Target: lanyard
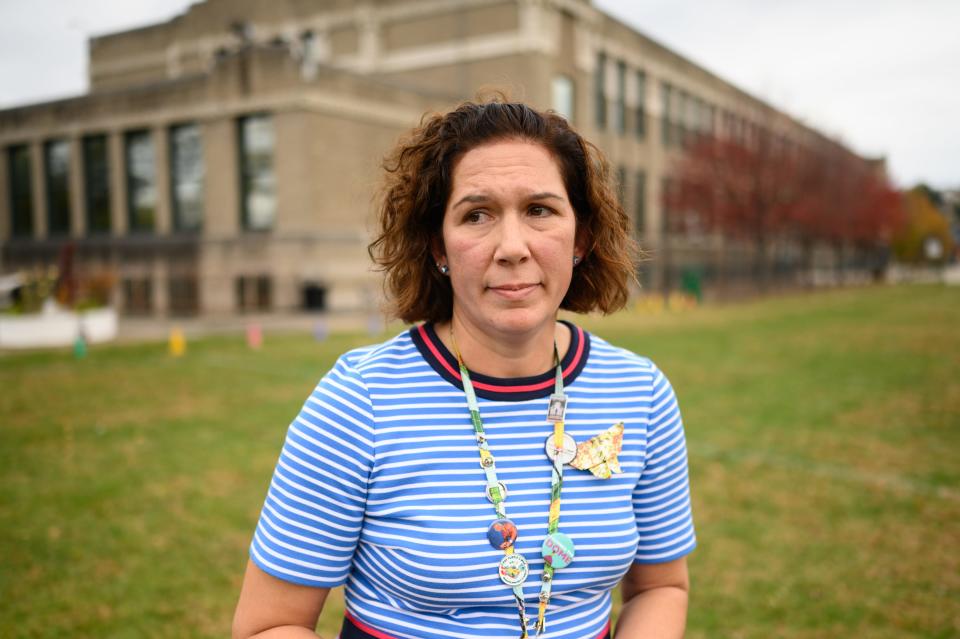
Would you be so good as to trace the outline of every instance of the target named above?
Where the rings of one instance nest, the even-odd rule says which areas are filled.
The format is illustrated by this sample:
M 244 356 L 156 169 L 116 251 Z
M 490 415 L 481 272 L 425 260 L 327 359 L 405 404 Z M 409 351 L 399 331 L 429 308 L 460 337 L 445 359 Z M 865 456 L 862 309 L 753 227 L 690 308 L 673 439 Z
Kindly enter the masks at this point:
M 497 518 L 488 529 L 488 539 L 494 546 L 504 550 L 505 556 L 501 561 L 499 571 L 502 580 L 511 587 L 518 607 L 521 629 L 520 639 L 528 638 L 524 598 L 522 586 L 529 571 L 526 559 L 519 553 L 514 553 L 514 542 L 517 536 L 516 526 L 506 517 L 505 503 L 506 487 L 497 478 L 494 458 L 488 446 L 476 396 L 470 376 L 451 332 L 451 339 L 456 354 L 480 457 L 480 464 L 485 473 L 487 497 L 493 504 Z M 553 434 L 548 438 L 547 449 L 553 449 L 551 479 L 551 499 L 548 520 L 548 535 L 543 548 L 545 561 L 539 597 L 538 617 L 536 627 L 538 636 L 545 631 L 545 612 L 551 596 L 551 588 L 555 569 L 565 567 L 573 559 L 573 546 L 568 537 L 558 532 L 563 469 L 566 458 L 562 454 L 566 440 L 572 441 L 568 434 L 565 439 L 563 414 L 566 400 L 563 390 L 563 377 L 556 345 L 553 346 L 556 369 L 554 393 L 551 397 L 548 417 L 554 424 Z M 554 407 L 558 402 L 559 410 L 554 414 Z
M 560 453 L 564 447 L 564 422 L 562 417 L 554 422 L 553 447 L 556 452 L 552 460 L 551 483 L 551 500 L 548 519 L 548 534 L 546 543 L 550 543 L 558 531 L 559 522 L 564 461 Z M 552 582 L 555 569 L 553 562 L 545 561 L 539 598 L 539 604 L 537 626 L 537 635 L 543 634 L 545 628 L 545 612 L 550 599 Z M 562 372 L 555 346 L 555 358 L 557 363 L 554 394 L 551 398 L 551 402 L 558 400 L 563 402 L 565 407 L 566 398 L 563 391 L 563 383 Z

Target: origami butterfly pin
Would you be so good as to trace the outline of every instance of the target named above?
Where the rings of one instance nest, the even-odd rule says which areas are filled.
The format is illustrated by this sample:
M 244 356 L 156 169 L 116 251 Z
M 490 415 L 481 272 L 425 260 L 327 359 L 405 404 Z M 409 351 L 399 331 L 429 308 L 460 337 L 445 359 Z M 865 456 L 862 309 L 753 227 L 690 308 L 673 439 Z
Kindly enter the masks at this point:
M 576 457 L 570 462 L 570 466 L 583 470 L 589 470 L 592 474 L 601 479 L 609 479 L 613 473 L 622 473 L 618 458 L 622 449 L 624 426 L 621 421 L 603 432 L 584 442 L 578 444 Z

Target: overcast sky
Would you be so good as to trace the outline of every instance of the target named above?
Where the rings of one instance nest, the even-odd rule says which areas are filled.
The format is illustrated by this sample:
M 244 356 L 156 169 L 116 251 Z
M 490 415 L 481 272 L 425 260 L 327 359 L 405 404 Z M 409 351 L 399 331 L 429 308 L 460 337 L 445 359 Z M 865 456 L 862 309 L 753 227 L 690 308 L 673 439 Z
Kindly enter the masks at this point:
M 727 0 L 723 2 L 695 2 L 691 0 L 595 0 L 596 5 L 725 79 L 815 127 L 841 139 L 862 155 L 887 155 L 892 178 L 901 187 L 924 181 L 942 188 L 960 188 L 960 0 Z M 86 90 L 86 37 L 166 20 L 192 4 L 187 0 L 0 0 L 0 108 L 80 94 Z

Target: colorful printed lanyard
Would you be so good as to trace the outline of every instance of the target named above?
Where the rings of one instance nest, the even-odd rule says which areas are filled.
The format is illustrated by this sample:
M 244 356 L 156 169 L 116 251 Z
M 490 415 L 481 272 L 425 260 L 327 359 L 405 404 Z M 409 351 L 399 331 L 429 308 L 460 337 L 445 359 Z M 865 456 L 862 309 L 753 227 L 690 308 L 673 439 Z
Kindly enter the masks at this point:
M 485 473 L 487 482 L 486 495 L 493 504 L 497 518 L 488 528 L 487 537 L 493 547 L 504 550 L 505 555 L 499 564 L 499 574 L 502 581 L 512 588 L 519 612 L 521 629 L 520 639 L 528 638 L 524 598 L 522 586 L 530 572 L 528 562 L 520 553 L 514 552 L 514 544 L 518 536 L 517 526 L 507 518 L 504 502 L 507 495 L 506 486 L 497 479 L 494 458 L 488 447 L 476 396 L 470 377 L 451 331 L 451 339 L 456 354 L 478 447 L 481 466 Z M 563 471 L 563 465 L 571 461 L 576 454 L 576 444 L 570 435 L 564 433 L 564 415 L 566 406 L 561 365 L 555 345 L 556 370 L 554 394 L 550 398 L 547 419 L 554 423 L 554 432 L 546 441 L 546 452 L 552 462 L 551 499 L 548 521 L 548 534 L 541 549 L 545 561 L 538 606 L 537 636 L 545 631 L 545 612 L 550 599 L 554 572 L 570 564 L 574 557 L 574 545 L 568 536 L 558 531 Z

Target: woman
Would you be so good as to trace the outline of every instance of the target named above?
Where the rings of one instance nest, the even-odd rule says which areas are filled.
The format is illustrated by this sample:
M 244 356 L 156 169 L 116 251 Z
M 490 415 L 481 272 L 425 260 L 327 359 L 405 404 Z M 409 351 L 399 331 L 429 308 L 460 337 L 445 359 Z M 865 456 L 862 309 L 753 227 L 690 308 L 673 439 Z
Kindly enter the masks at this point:
M 559 117 L 517 103 L 465 103 L 453 112 L 428 118 L 387 160 L 387 185 L 380 212 L 380 231 L 370 253 L 383 269 L 396 316 L 408 322 L 424 322 L 385 343 L 346 353 L 320 382 L 291 426 L 257 528 L 234 624 L 234 637 L 311 637 L 328 590 L 346 582 L 347 613 L 340 638 L 474 638 L 532 636 L 572 639 L 609 637 L 610 592 L 619 582 L 624 603 L 615 636 L 619 639 L 683 636 L 688 585 L 685 557 L 694 547 L 683 430 L 673 390 L 654 364 L 557 319 L 558 310 L 613 312 L 624 305 L 633 264 L 627 219 L 607 183 L 607 169 L 598 152 Z

